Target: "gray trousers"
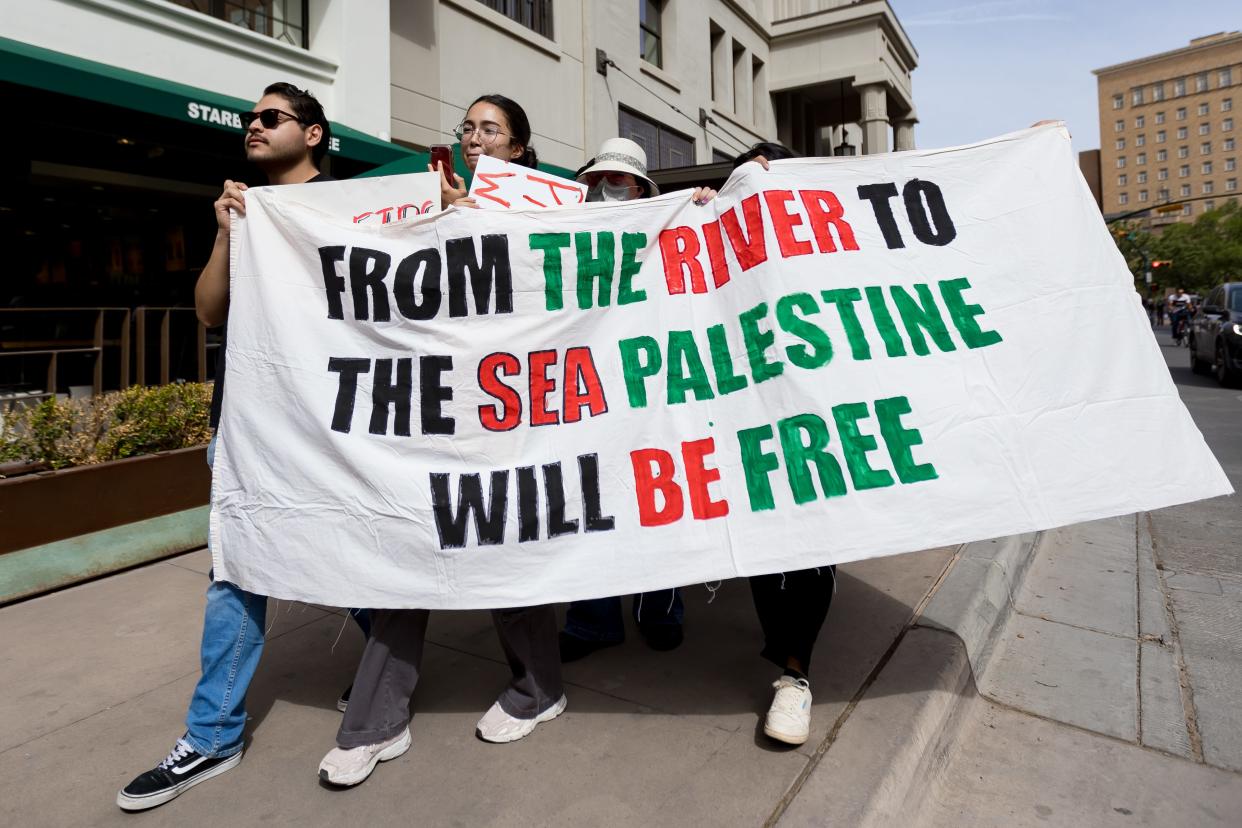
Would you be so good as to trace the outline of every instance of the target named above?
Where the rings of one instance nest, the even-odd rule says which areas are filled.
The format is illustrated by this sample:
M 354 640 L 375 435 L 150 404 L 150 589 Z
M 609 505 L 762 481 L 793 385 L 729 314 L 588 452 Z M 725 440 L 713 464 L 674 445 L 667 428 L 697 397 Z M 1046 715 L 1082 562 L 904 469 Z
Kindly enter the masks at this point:
M 350 700 L 337 735 L 337 746 L 347 749 L 382 742 L 400 733 L 410 722 L 409 704 L 419 677 L 429 610 L 372 610 L 371 633 L 357 669 Z M 492 617 L 514 678 L 497 700 L 503 710 L 515 718 L 533 718 L 554 705 L 563 694 L 556 616 L 552 605 L 492 611 Z

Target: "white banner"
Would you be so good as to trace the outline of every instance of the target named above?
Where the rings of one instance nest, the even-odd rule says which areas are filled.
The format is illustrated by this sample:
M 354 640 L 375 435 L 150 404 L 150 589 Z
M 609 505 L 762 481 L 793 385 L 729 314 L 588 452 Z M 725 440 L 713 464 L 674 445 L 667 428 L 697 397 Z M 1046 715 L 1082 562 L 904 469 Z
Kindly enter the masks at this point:
M 235 220 L 227 382 L 213 481 L 211 536 L 216 576 L 269 596 L 345 606 L 471 608 L 533 605 L 828 564 L 1052 527 L 1228 493 L 1231 487 L 1178 397 L 1122 260 L 1080 175 L 1064 128 L 1047 126 L 956 149 L 743 166 L 707 206 L 692 205 L 687 191 L 636 202 L 508 211 L 454 210 L 397 224 L 362 223 L 305 206 L 296 187 L 251 188 L 245 218 Z

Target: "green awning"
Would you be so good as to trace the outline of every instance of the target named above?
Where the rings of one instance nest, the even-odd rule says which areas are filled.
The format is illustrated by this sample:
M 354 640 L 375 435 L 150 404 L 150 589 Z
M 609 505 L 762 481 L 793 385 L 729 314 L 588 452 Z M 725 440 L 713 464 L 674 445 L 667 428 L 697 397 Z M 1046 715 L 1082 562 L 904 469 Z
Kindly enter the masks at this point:
M 253 108 L 252 102 L 45 49 L 6 38 L 0 38 L 0 81 L 106 103 L 146 113 L 233 132 L 241 132 L 240 114 Z M 367 163 L 386 164 L 411 156 L 411 151 L 399 145 L 378 139 L 344 125 L 332 122 L 332 143 L 329 154 Z M 421 170 L 427 167 L 424 154 Z
M 426 172 L 430 159 L 429 153 L 411 151 L 407 156 L 363 173 L 358 177 L 371 177 Z M 575 171 L 550 164 L 540 163 L 538 166 L 540 170 L 568 179 L 573 179 Z M 453 156 L 455 169 L 468 183 L 471 177 L 467 169 L 462 162 L 455 143 Z

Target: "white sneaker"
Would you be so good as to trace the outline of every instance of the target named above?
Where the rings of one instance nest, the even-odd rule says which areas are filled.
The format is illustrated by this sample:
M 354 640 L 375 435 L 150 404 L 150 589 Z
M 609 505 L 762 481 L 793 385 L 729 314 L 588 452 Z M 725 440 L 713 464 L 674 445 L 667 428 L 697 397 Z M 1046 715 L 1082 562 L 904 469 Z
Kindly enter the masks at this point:
M 408 726 L 403 732 L 381 743 L 349 749 L 335 748 L 328 753 L 321 762 L 319 768 L 319 776 L 321 780 L 340 786 L 354 786 L 366 780 L 379 762 L 395 759 L 405 753 L 411 745 L 411 737 Z
M 769 737 L 788 744 L 799 745 L 805 743 L 809 736 L 812 695 L 806 679 L 782 675 L 773 685 L 776 691 L 773 701 L 765 719 L 764 732 Z
M 535 717 L 528 719 L 515 718 L 506 713 L 496 701 L 477 724 L 477 735 L 484 741 L 495 743 L 505 743 L 518 740 L 530 734 L 539 723 L 549 721 L 557 717 L 567 708 L 567 697 L 563 695 L 555 704 Z

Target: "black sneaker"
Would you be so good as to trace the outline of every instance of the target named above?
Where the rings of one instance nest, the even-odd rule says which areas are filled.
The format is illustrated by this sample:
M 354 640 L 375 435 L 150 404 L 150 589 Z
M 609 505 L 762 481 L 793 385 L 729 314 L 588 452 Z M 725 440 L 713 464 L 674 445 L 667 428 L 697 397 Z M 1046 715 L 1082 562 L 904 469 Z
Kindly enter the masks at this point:
M 229 770 L 240 762 L 242 755 L 240 751 L 228 757 L 206 757 L 200 754 L 184 739 L 179 739 L 170 754 L 155 768 L 140 775 L 117 794 L 117 804 L 122 810 L 135 811 L 153 808 L 172 800 L 191 787 Z
M 347 711 L 352 690 L 352 682 L 341 694 L 336 705 L 338 710 L 343 713 Z
M 683 629 L 681 624 L 654 624 L 646 625 L 640 624 L 640 630 L 646 642 L 651 649 L 658 651 L 670 651 L 680 646 L 684 639 Z

